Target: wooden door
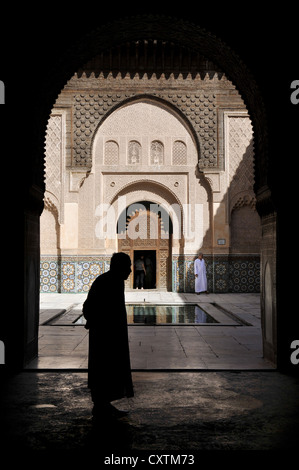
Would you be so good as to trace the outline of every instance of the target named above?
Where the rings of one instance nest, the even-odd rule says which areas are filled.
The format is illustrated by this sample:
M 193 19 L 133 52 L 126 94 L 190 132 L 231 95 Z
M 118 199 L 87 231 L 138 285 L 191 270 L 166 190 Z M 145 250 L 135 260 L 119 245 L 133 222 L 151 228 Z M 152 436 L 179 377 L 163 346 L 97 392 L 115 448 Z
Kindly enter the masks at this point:
M 127 221 L 126 232 L 118 235 L 118 250 L 127 253 L 130 257 L 133 264 L 134 260 L 134 251 L 139 251 L 156 250 L 156 289 L 161 290 L 171 290 L 171 235 L 164 233 L 161 227 L 161 220 L 159 216 L 148 209 L 144 210 L 136 211 L 134 215 L 130 216 Z M 126 283 L 127 288 L 133 289 L 134 285 L 134 269 Z

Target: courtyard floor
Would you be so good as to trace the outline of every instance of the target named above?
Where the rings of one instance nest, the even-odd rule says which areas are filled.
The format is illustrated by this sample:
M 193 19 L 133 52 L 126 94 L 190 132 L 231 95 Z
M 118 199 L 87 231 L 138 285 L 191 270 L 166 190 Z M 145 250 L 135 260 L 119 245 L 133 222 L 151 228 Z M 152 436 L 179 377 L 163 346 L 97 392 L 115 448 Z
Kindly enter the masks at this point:
M 126 304 L 153 304 L 166 305 L 197 304 L 216 319 L 219 323 L 200 325 L 193 324 L 175 325 L 145 325 L 133 324 L 128 326 L 132 370 L 138 371 L 149 370 L 271 370 L 274 366 L 263 358 L 260 311 L 260 294 L 206 294 L 180 293 L 136 290 L 125 293 Z M 26 369 L 71 369 L 86 370 L 88 362 L 88 331 L 83 326 L 72 323 L 80 316 L 86 294 L 46 294 L 42 293 L 40 299 L 39 356 L 28 365 Z
M 79 467 L 91 463 L 101 465 L 123 465 L 129 468 L 151 468 L 155 464 L 165 464 L 167 459 L 172 458 L 171 464 L 194 465 L 199 468 L 207 454 L 209 465 L 235 462 L 238 466 L 244 462 L 256 466 L 257 454 L 243 451 L 276 451 L 263 455 L 272 466 L 278 450 L 283 452 L 284 462 L 295 457 L 298 447 L 298 406 L 299 378 L 280 373 L 262 358 L 259 296 L 254 294 L 217 294 L 201 295 L 137 291 L 125 293 L 127 303 L 146 301 L 154 303 L 199 303 L 216 316 L 220 322 L 216 325 L 166 326 L 129 326 L 130 346 L 135 397 L 114 402 L 115 407 L 130 412 L 124 419 L 102 419 L 94 424 L 91 416 L 92 404 L 87 382 L 88 331 L 81 325 L 74 326 L 73 322 L 80 314 L 85 295 L 61 294 L 41 295 L 39 357 L 20 373 L 6 376 L 0 390 L 0 412 L 1 416 L 0 439 L 1 456 L 8 456 L 10 465 L 21 463 L 39 467 L 46 452 L 47 465 Z M 222 306 L 229 314 L 214 312 L 215 304 Z
M 127 417 L 116 420 L 103 420 L 93 424 L 91 417 L 92 404 L 87 384 L 87 372 L 43 371 L 22 371 L 2 383 L 0 391 L 0 410 L 1 416 L 0 439 L 1 457 L 13 467 L 22 464 L 31 468 L 39 468 L 43 462 L 54 468 L 80 468 L 92 464 L 100 468 L 113 457 L 140 455 L 136 468 L 153 468 L 145 464 L 150 457 L 152 464 L 157 463 L 156 455 L 188 455 L 192 456 L 184 463 L 192 468 L 199 468 L 203 465 L 204 452 L 208 452 L 208 464 L 212 466 L 214 457 L 222 467 L 225 456 L 230 468 L 238 468 L 245 463 L 244 453 L 232 453 L 228 451 L 284 451 L 282 463 L 295 462 L 298 454 L 298 435 L 299 413 L 298 403 L 299 379 L 273 371 L 217 371 L 177 372 L 153 371 L 133 372 L 134 398 L 120 400 L 113 403 L 117 408 L 129 411 Z M 246 456 L 246 463 L 255 466 L 265 458 L 271 466 L 276 462 L 269 461 L 269 454 L 263 454 L 261 458 L 255 453 Z M 234 456 L 236 467 L 231 467 Z M 126 468 L 134 467 L 127 462 Z

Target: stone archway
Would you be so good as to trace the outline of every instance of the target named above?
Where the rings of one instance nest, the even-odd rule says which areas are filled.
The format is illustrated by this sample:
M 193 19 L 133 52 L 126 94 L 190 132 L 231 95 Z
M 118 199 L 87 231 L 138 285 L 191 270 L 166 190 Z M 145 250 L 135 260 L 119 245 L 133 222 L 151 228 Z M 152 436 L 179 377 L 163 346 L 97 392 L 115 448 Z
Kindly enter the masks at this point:
M 183 233 L 184 227 L 183 208 L 180 199 L 165 185 L 149 179 L 129 183 L 110 200 L 113 213 L 117 215 L 117 238 L 115 248 L 130 255 L 133 263 L 134 253 L 138 251 L 155 251 L 156 277 L 155 289 L 172 291 L 172 253 L 180 254 L 184 249 L 184 240 Z M 134 278 L 132 274 L 126 285 L 131 290 L 134 286 Z
M 25 217 L 24 229 L 25 237 L 25 290 L 24 317 L 20 323 L 27 325 L 26 329 L 20 326 L 20 333 L 13 338 L 9 334 L 7 340 L 12 346 L 8 349 L 18 351 L 17 363 L 37 354 L 38 291 L 39 287 L 38 275 L 35 284 L 32 288 L 32 259 L 36 260 L 33 268 L 38 272 L 39 244 L 38 246 L 39 217 L 43 207 L 44 179 L 44 138 L 46 126 L 54 101 L 66 82 L 78 68 L 100 52 L 111 51 L 112 56 L 119 57 L 117 46 L 125 41 L 135 41 L 141 37 L 148 39 L 155 37 L 164 39 L 195 53 L 202 53 L 220 67 L 237 86 L 248 108 L 253 124 L 256 154 L 256 173 L 255 190 L 257 197 L 257 206 L 262 219 L 262 225 L 267 224 L 267 234 L 271 233 L 262 248 L 262 264 L 265 265 L 270 258 L 275 269 L 276 249 L 276 213 L 267 171 L 268 159 L 267 150 L 268 144 L 265 111 L 263 104 L 263 98 L 255 81 L 246 67 L 235 53 L 219 39 L 197 26 L 183 21 L 164 17 L 143 16 L 136 18 L 129 18 L 103 26 L 97 31 L 86 38 L 86 42 L 78 49 L 77 45 L 67 53 L 63 71 L 59 74 L 48 75 L 40 88 L 48 93 L 36 93 L 36 106 L 40 112 L 34 112 L 31 128 L 36 129 L 36 137 L 31 148 L 31 166 L 29 162 L 27 170 L 30 177 L 24 191 Z M 271 275 L 272 295 L 276 298 L 276 272 L 272 270 Z M 15 344 L 22 335 L 24 347 Z M 268 347 L 272 350 L 269 356 L 273 357 L 275 342 Z M 47 97 L 42 104 L 40 98 L 41 94 Z M 263 316 L 265 306 L 262 304 Z M 267 243 L 271 237 L 271 245 Z

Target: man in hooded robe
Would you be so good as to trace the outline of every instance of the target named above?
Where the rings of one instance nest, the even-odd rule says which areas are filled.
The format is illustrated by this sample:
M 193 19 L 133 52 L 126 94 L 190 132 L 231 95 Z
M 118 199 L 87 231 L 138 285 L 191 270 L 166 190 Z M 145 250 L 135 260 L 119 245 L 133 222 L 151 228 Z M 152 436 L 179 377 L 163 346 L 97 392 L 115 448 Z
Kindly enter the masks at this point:
M 106 415 L 119 416 L 124 413 L 114 407 L 111 402 L 122 398 L 134 396 L 132 380 L 128 339 L 127 318 L 124 294 L 124 281 L 131 274 L 131 259 L 126 253 L 114 253 L 111 259 L 110 270 L 96 278 L 90 289 L 86 300 L 83 305 L 83 314 L 87 321 L 86 326 L 89 331 L 88 385 L 94 405 L 93 412 L 94 417 Z
M 203 254 L 199 253 L 198 257 L 195 261 L 194 263 L 195 285 L 195 291 L 198 295 L 202 292 L 207 292 L 207 282 L 206 267 L 205 262 L 203 258 Z

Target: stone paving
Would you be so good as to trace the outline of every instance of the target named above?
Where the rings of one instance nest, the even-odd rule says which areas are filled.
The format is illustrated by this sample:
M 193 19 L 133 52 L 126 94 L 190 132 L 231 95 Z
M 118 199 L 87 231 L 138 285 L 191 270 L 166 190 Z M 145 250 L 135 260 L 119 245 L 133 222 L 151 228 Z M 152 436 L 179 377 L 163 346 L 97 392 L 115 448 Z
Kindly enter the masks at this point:
M 126 304 L 168 305 L 197 304 L 216 319 L 219 323 L 200 325 L 195 324 L 173 325 L 150 325 L 128 324 L 132 370 L 172 370 L 271 370 L 274 366 L 263 358 L 261 332 L 260 309 L 260 296 L 256 294 L 201 294 L 164 292 L 135 290 L 125 293 Z M 74 325 L 74 321 L 79 318 L 86 294 L 40 294 L 39 356 L 27 366 L 27 369 L 71 369 L 86 370 L 88 358 L 88 332 L 83 325 Z
M 129 412 L 127 417 L 119 419 L 102 419 L 94 424 L 91 417 L 92 403 L 87 384 L 87 330 L 81 325 L 71 323 L 78 318 L 85 296 L 73 295 L 41 296 L 40 356 L 27 370 L 5 378 L 0 389 L 0 412 L 1 416 L 0 439 L 1 456 L 7 455 L 12 466 L 15 459 L 29 455 L 28 463 L 36 462 L 39 467 L 45 454 L 47 464 L 79 468 L 89 462 L 112 465 L 112 459 L 119 466 L 124 455 L 126 467 L 133 468 L 132 456 L 139 457 L 133 467 L 146 468 L 149 460 L 161 455 L 190 456 L 192 465 L 199 467 L 206 456 L 210 465 L 223 462 L 226 457 L 229 465 L 234 457 L 239 466 L 244 460 L 244 451 L 276 451 L 284 451 L 287 459 L 297 452 L 299 415 L 298 401 L 299 379 L 280 373 L 262 359 L 259 305 L 259 296 L 250 294 L 212 294 L 196 297 L 192 294 L 179 295 L 170 293 L 145 292 L 127 292 L 126 297 L 127 303 L 145 301 L 172 303 L 198 303 L 211 311 L 216 303 L 226 309 L 218 318 L 221 322 L 217 325 L 165 326 L 129 326 L 130 345 L 133 370 L 132 374 L 135 396 L 112 403 L 118 408 Z M 245 461 L 256 466 L 258 454 L 249 452 Z M 227 310 L 234 314 L 226 315 Z M 152 460 L 149 468 L 156 462 Z
M 244 451 L 259 450 L 285 451 L 284 463 L 297 461 L 290 460 L 290 452 L 294 450 L 294 457 L 298 456 L 298 437 L 299 409 L 298 405 L 299 383 L 298 377 L 290 377 L 275 371 L 216 371 L 180 372 L 132 372 L 135 397 L 114 402 L 116 408 L 129 411 L 128 417 L 117 420 L 102 420 L 96 424 L 92 422 L 91 415 L 92 404 L 87 386 L 87 372 L 25 371 L 4 381 L 0 390 L 0 412 L 1 416 L 0 439 L 1 456 L 12 467 L 15 459 L 17 464 L 40 466 L 44 464 L 60 468 L 80 468 L 91 463 L 100 469 L 106 457 L 132 456 L 140 452 L 145 461 L 151 455 L 174 454 L 190 454 L 195 456 L 195 461 L 191 468 L 201 468 L 203 461 L 203 451 L 213 451 L 208 457 L 214 457 L 214 451 Z M 238 467 L 244 463 L 244 454 L 236 453 Z M 251 465 L 256 465 L 260 460 L 258 455 L 254 453 Z M 24 459 L 28 450 L 34 452 L 28 462 Z M 149 468 L 140 459 L 137 468 Z M 36 451 L 47 451 L 47 460 L 42 460 L 44 454 Z M 220 457 L 222 466 L 225 455 L 221 452 Z M 234 454 L 228 453 L 229 465 Z M 263 454 L 262 462 L 265 456 L 269 465 L 269 455 Z M 61 461 L 61 454 L 66 456 L 66 461 Z M 203 465 L 211 465 L 211 459 Z M 246 454 L 246 464 L 250 463 Z

